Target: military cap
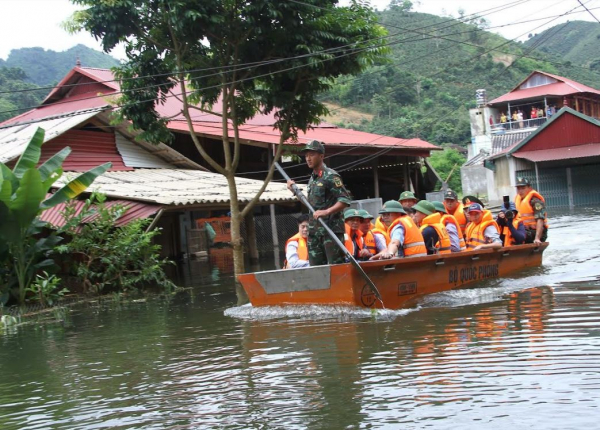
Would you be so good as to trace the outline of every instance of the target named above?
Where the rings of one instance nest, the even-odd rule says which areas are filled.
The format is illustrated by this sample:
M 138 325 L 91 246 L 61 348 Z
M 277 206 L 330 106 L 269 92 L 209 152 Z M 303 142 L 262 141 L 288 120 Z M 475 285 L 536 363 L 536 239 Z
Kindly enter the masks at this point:
M 531 184 L 528 178 L 524 177 L 517 177 L 516 184 L 515 186 L 517 187 L 522 186 L 530 186 Z
M 364 209 L 360 209 L 359 211 L 360 215 L 363 219 L 373 219 L 374 217 L 369 212 Z
M 319 140 L 311 140 L 301 151 L 301 152 L 310 151 L 319 152 L 317 153 L 323 154 L 325 153 L 325 149 L 323 143 L 318 141 Z
M 405 191 L 400 194 L 399 201 L 411 199 L 417 200 L 413 192 L 409 191 Z
M 469 212 L 482 212 L 483 210 L 483 206 L 478 203 L 471 203 L 467 208 Z
M 457 200 L 458 198 L 457 193 L 452 190 L 448 189 L 444 194 L 444 199 L 450 199 Z
M 344 213 L 344 220 L 346 220 L 350 218 L 357 217 L 363 218 L 363 216 L 361 215 L 359 210 L 357 209 L 349 208 L 351 209 L 347 209 Z
M 447 211 L 443 203 L 439 201 L 434 201 L 432 202 L 437 212 L 447 213 Z
M 436 209 L 434 205 L 430 202 L 425 200 L 421 200 L 416 204 L 413 207 L 414 210 L 422 213 L 428 215 L 430 215 L 436 212 Z
M 485 206 L 481 200 L 474 196 L 468 195 L 466 196 L 464 196 L 462 200 L 463 205 L 467 206 L 471 204 L 472 203 L 477 203 L 483 207 L 485 207 Z
M 403 209 L 401 204 L 397 201 L 393 200 L 390 200 L 385 203 L 379 212 L 380 214 L 385 213 L 399 213 L 406 214 L 405 210 Z

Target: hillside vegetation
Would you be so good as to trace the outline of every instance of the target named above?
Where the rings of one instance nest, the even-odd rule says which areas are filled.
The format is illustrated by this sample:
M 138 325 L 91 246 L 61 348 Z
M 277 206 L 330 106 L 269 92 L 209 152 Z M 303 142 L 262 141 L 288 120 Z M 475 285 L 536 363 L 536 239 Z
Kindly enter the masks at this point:
M 0 59 L 0 122 L 15 116 L 38 105 L 49 92 L 48 86 L 55 85 L 74 67 L 78 58 L 83 66 L 102 68 L 109 68 L 119 64 L 118 60 L 110 56 L 82 45 L 78 45 L 63 52 L 57 52 L 37 47 L 31 48 L 24 48 L 12 50 L 6 61 Z M 35 91 L 39 87 L 44 88 Z
M 11 51 L 6 61 L 0 60 L 0 67 L 19 68 L 25 71 L 30 82 L 40 86 L 54 85 L 58 82 L 75 66 L 78 58 L 82 66 L 102 68 L 110 68 L 119 64 L 119 61 L 112 57 L 99 51 L 94 50 L 83 45 L 77 45 L 67 50 L 60 52 L 49 50 L 45 50 L 39 47 L 15 49 Z
M 575 21 L 571 21 L 546 30 L 544 32 L 535 35 L 525 42 L 525 46 L 535 46 L 541 42 L 540 51 L 559 56 L 565 61 L 569 61 L 576 64 L 588 67 L 593 70 L 600 72 L 600 26 L 597 22 Z
M 600 74 L 580 66 L 573 61 L 569 63 L 554 54 L 531 51 L 520 42 L 512 42 L 486 30 L 488 25 L 485 19 L 477 18 L 468 23 L 429 14 L 410 12 L 410 2 L 392 2 L 392 6 L 379 14 L 381 23 L 389 30 L 390 62 L 376 66 L 354 78 L 340 78 L 327 97 L 327 101 L 375 115 L 372 121 L 348 122 L 337 123 L 343 126 L 398 137 L 418 137 L 436 144 L 452 143 L 465 146 L 470 140 L 468 109 L 475 107 L 475 91 L 481 88 L 487 90 L 488 101 L 509 91 L 534 70 L 540 70 L 574 79 L 600 89 Z

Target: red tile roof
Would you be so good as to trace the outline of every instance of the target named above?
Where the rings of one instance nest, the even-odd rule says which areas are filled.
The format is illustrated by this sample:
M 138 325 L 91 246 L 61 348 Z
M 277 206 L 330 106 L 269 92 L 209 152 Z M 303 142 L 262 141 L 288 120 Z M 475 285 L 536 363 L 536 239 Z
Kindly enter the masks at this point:
M 569 159 L 600 156 L 600 143 L 594 143 L 590 144 L 568 147 L 554 148 L 542 150 L 516 152 L 512 154 L 514 157 L 527 159 L 533 162 L 550 161 Z
M 60 85 L 67 85 L 82 76 L 98 81 L 100 86 L 89 85 L 87 92 L 71 95 L 58 101 L 42 106 L 1 123 L 3 125 L 26 122 L 87 109 L 99 109 L 110 106 L 110 96 L 118 94 L 119 87 L 110 70 L 79 67 L 74 67 L 45 100 L 49 100 L 60 90 Z M 402 139 L 340 128 L 325 122 L 323 122 L 305 133 L 299 132 L 299 144 L 314 139 L 323 141 L 327 144 L 345 146 L 393 147 L 400 150 L 409 149 L 420 151 L 426 156 L 430 150 L 442 149 L 418 138 Z M 264 115 L 258 115 L 248 121 L 242 128 L 240 137 L 244 140 L 265 143 L 278 143 L 280 134 L 271 126 L 275 123 L 274 112 Z M 195 132 L 214 138 L 221 138 L 221 120 L 219 116 L 192 110 Z M 188 131 L 187 125 L 181 115 L 181 103 L 177 97 L 169 96 L 165 103 L 156 107 L 161 116 L 172 118 L 168 127 L 175 131 Z M 215 105 L 217 113 L 219 104 Z
M 580 93 L 591 93 L 600 95 L 600 91 L 593 88 L 569 79 L 559 76 L 540 71 L 534 71 L 514 88 L 509 92 L 487 103 L 491 105 L 517 100 L 537 98 L 545 96 L 562 96 Z M 536 73 L 545 75 L 560 81 L 555 83 L 543 85 L 525 89 L 520 89 L 520 86 Z
M 127 208 L 127 210 L 115 223 L 116 226 L 120 226 L 125 225 L 136 219 L 141 219 L 150 217 L 160 210 L 161 205 L 152 204 L 135 201 L 123 200 L 112 200 L 105 203 L 108 208 L 118 204 Z M 65 225 L 65 220 L 62 214 L 65 209 L 65 204 L 63 203 L 42 212 L 40 219 L 47 222 L 55 227 L 61 227 Z M 79 214 L 83 208 L 85 202 L 81 200 L 74 201 L 76 214 Z M 90 222 L 94 217 L 86 217 L 83 222 Z

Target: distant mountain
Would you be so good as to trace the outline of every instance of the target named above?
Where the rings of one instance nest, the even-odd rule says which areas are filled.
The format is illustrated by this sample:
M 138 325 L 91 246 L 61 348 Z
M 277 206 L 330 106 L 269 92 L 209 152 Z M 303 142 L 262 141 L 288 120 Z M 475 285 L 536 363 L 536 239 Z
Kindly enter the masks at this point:
M 534 46 L 539 46 L 538 50 L 544 52 L 557 55 L 565 61 L 569 61 L 574 64 L 587 67 L 593 70 L 600 72 L 600 26 L 597 22 L 577 21 L 573 21 L 565 24 L 561 24 L 548 29 L 541 33 L 535 35 L 525 42 L 525 46 L 529 47 Z
M 94 50 L 83 45 L 77 45 L 63 52 L 58 52 L 37 47 L 29 48 L 13 49 L 5 61 L 0 60 L 0 67 L 19 68 L 25 72 L 29 81 L 40 86 L 45 86 L 54 84 L 61 80 L 76 64 L 78 58 L 82 66 L 102 68 L 110 68 L 119 64 L 118 60 L 104 53 Z
M 489 23 L 483 18 L 457 19 L 413 12 L 410 2 L 393 1 L 387 9 L 378 13 L 380 22 L 389 32 L 387 39 L 391 53 L 388 61 L 374 66 L 356 77 L 341 77 L 332 87 L 324 100 L 347 109 L 372 115 L 372 119 L 355 115 L 333 120 L 338 125 L 401 138 L 419 137 L 437 145 L 450 143 L 465 146 L 471 139 L 468 109 L 475 107 L 475 90 L 486 89 L 489 101 L 509 91 L 535 69 L 569 78 L 600 90 L 600 69 L 591 70 L 600 50 L 600 42 L 597 35 L 600 30 L 598 23 L 582 23 L 588 28 L 588 36 L 584 39 L 585 31 L 581 32 L 581 48 L 569 50 L 573 56 L 571 60 L 555 50 L 560 47 L 575 45 L 565 42 L 565 37 L 551 33 L 547 39 L 539 39 L 538 48 L 531 49 L 536 38 L 543 37 L 544 33 L 531 38 L 528 46 L 520 42 L 508 40 L 487 30 Z M 587 62 L 577 52 L 585 50 Z M 341 109 L 329 107 L 335 115 Z

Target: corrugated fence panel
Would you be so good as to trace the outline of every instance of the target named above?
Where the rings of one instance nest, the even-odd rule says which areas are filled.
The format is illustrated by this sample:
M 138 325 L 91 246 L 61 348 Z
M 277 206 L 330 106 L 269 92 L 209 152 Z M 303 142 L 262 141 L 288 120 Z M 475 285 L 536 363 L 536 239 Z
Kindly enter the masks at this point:
M 548 208 L 565 207 L 569 207 L 568 189 L 566 169 L 563 167 L 560 168 L 538 169 L 539 175 L 539 187 L 536 183 L 536 177 L 535 170 L 529 170 L 517 171 L 517 176 L 524 176 L 529 178 L 534 188 L 544 196 Z
M 596 204 L 600 204 L 600 187 L 597 185 L 600 184 L 600 165 L 596 164 L 592 165 L 578 166 L 571 169 L 571 173 L 573 189 L 573 198 L 575 206 L 582 206 Z

